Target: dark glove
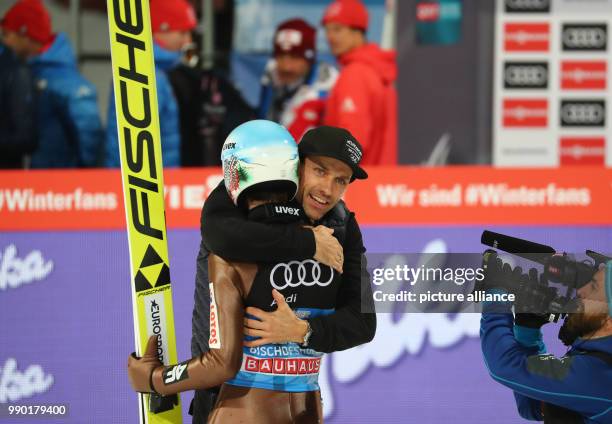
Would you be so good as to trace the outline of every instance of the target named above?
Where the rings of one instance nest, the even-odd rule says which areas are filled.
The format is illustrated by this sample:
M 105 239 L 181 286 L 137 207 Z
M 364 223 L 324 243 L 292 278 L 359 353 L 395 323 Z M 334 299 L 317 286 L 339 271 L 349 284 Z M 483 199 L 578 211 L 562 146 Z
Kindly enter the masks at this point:
M 521 267 L 512 268 L 508 263 L 503 263 L 501 259 L 497 257 L 497 252 L 488 248 L 483 254 L 483 261 L 484 279 L 476 284 L 474 288 L 475 291 L 483 290 L 486 291 L 494 289 L 501 289 L 509 293 L 514 293 L 522 272 Z
M 523 326 L 528 328 L 539 329 L 544 325 L 550 322 L 549 318 L 550 314 L 521 313 L 520 313 L 516 313 L 514 320 L 515 325 Z
M 152 376 L 155 369 L 164 366 L 159 360 L 157 354 L 157 348 L 158 336 L 153 335 L 149 339 L 146 346 L 144 354 L 141 358 L 137 357 L 134 352 L 128 357 L 128 377 L 131 385 L 134 391 L 142 393 L 157 393 L 152 382 Z

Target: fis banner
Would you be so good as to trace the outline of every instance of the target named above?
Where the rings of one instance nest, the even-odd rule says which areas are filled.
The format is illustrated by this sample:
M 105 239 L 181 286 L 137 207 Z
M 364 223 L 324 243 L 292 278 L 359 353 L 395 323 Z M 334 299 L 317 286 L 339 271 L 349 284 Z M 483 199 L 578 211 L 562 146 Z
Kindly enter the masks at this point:
M 141 352 L 149 336 L 154 334 L 158 336 L 158 357 L 164 364 L 177 363 L 177 357 L 172 304 L 172 297 L 164 206 L 164 188 L 153 48 L 148 0 L 107 0 L 115 101 L 116 105 L 122 180 L 129 246 L 133 313 L 137 352 Z M 181 423 L 181 412 L 178 396 L 163 398 L 139 395 L 141 423 Z M 74 191 L 73 201 L 75 206 L 83 196 Z
M 612 4 L 596 0 L 497 0 L 494 85 L 493 160 L 496 166 L 554 166 L 585 165 L 612 166 L 612 143 L 609 139 L 611 94 L 608 89 L 610 76 L 609 51 L 609 31 L 612 24 Z

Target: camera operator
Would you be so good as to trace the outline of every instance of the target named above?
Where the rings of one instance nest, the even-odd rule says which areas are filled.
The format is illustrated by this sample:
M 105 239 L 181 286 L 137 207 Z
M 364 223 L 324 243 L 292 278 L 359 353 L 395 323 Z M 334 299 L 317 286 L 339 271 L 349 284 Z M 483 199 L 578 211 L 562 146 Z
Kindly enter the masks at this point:
M 524 419 L 542 421 L 546 423 L 612 423 L 612 321 L 609 304 L 612 300 L 612 288 L 606 286 L 605 274 L 612 272 L 612 261 L 607 268 L 601 268 L 594 273 L 591 281 L 577 290 L 576 313 L 568 314 L 559 336 L 570 348 L 562 358 L 547 354 L 542 338 L 541 327 L 549 322 L 544 314 L 520 313 L 513 318 L 511 302 L 489 302 L 484 304 L 481 322 L 481 345 L 485 363 L 491 376 L 497 381 L 513 390 L 519 413 Z M 510 291 L 512 281 L 516 282 L 523 272 L 518 268 L 512 269 L 507 263 L 503 267 L 499 258 L 495 258 L 488 267 L 484 282 L 487 293 L 501 293 Z M 607 283 L 612 286 L 612 280 L 609 276 Z

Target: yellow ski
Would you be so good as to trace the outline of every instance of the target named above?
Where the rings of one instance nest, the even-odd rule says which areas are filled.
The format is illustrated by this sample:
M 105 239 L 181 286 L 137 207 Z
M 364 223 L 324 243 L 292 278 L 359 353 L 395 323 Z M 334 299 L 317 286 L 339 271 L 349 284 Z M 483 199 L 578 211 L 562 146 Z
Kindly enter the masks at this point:
M 165 364 L 176 363 L 177 359 L 163 192 L 163 172 L 152 36 L 148 0 L 107 0 L 114 91 L 123 187 L 130 257 L 132 298 L 136 351 L 140 355 L 150 335 L 159 335 L 158 352 L 161 361 Z M 151 395 L 139 395 L 140 423 L 181 423 L 182 419 L 179 396 L 162 397 Z

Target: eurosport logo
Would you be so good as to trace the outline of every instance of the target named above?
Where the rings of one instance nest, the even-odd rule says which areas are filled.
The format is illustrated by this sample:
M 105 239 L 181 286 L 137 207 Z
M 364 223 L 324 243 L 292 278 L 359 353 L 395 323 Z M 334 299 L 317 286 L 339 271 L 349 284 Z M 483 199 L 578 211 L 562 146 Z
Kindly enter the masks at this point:
M 504 88 L 509 89 L 542 89 L 548 87 L 548 62 L 504 62 Z
M 505 0 L 505 11 L 508 13 L 544 13 L 550 11 L 550 0 Z
M 598 23 L 596 24 L 563 24 L 562 29 L 562 45 L 564 51 L 607 51 L 607 23 Z
M 157 341 L 157 348 L 156 352 L 159 359 L 163 364 L 166 361 L 169 350 L 167 328 L 167 318 L 163 293 L 157 293 L 145 296 L 145 310 L 147 314 L 146 318 L 147 334 L 158 336 Z
M 510 52 L 548 52 L 550 44 L 550 27 L 548 23 L 506 23 L 504 27 L 504 50 Z
M 562 100 L 560 113 L 561 117 L 561 127 L 605 127 L 605 100 Z
M 562 166 L 573 165 L 592 165 L 603 166 L 605 163 L 605 137 L 563 137 L 560 142 L 560 163 Z
M 548 124 L 548 100 L 544 99 L 504 99 L 503 104 L 503 127 L 546 127 Z
M 589 90 L 606 89 L 607 83 L 607 61 L 564 61 L 561 65 L 561 89 Z
M 323 287 L 328 286 L 332 281 L 334 277 L 334 270 L 328 266 L 311 259 L 300 261 L 291 261 L 287 263 L 279 263 L 275 265 L 270 273 L 270 282 L 272 286 L 278 290 L 282 290 L 288 287 L 297 287 L 301 285 L 309 287 L 316 285 Z

